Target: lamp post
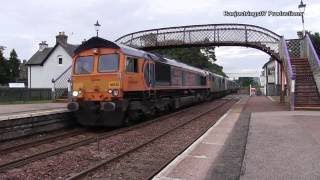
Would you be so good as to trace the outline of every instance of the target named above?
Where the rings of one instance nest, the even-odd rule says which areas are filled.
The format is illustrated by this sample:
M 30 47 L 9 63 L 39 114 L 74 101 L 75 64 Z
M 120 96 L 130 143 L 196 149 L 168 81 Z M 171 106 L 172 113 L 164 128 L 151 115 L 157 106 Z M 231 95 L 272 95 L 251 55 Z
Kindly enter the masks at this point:
M 94 24 L 96 32 L 96 36 L 98 37 L 98 33 L 101 25 L 99 24 L 98 19 L 96 23 L 97 24 Z
M 303 36 L 305 36 L 305 31 L 304 20 L 304 16 L 306 5 L 307 4 L 304 4 L 302 0 L 301 1 L 298 7 L 300 12 L 302 13 L 302 17 L 301 15 L 302 19 L 303 31 Z

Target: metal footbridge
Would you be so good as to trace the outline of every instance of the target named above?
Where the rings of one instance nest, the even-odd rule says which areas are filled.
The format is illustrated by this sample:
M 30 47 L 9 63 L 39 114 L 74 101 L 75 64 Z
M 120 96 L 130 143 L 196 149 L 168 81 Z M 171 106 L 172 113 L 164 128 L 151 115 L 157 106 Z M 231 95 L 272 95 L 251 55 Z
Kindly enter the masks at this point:
M 294 66 L 291 65 L 291 58 L 307 58 L 314 73 L 314 78 L 319 91 L 320 87 L 320 61 L 311 42 L 308 34 L 302 39 L 288 40 L 272 31 L 262 27 L 246 24 L 206 24 L 204 25 L 196 25 L 172 27 L 146 30 L 132 33 L 123 36 L 117 39 L 116 42 L 135 48 L 145 50 L 186 47 L 228 46 L 238 46 L 254 48 L 262 51 L 268 54 L 273 58 L 281 63 L 282 72 L 281 77 L 282 82 L 281 89 L 281 100 L 284 101 L 284 95 L 287 94 L 290 98 L 291 109 L 295 109 L 295 84 L 296 76 Z M 58 82 L 59 78 L 54 81 Z

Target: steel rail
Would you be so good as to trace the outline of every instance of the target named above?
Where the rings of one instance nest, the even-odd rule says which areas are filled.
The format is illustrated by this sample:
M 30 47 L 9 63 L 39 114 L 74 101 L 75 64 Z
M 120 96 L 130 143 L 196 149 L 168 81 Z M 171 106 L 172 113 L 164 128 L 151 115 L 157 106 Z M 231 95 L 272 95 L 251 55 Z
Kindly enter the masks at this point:
M 68 180 L 73 180 L 85 177 L 85 176 L 103 166 L 108 163 L 112 162 L 121 158 L 149 144 L 174 131 L 188 124 L 192 121 L 197 119 L 209 113 L 222 107 L 226 104 L 230 102 L 232 100 L 226 100 L 226 101 L 219 104 L 215 105 L 215 107 L 198 114 L 187 121 L 176 126 L 166 131 L 160 135 L 153 138 L 147 141 L 124 152 L 114 157 L 104 160 L 97 164 L 92 166 L 87 169 L 84 170 L 79 173 L 75 174 L 67 179 Z
M 59 139 L 71 137 L 79 135 L 84 132 L 84 129 L 77 129 L 70 132 L 67 132 L 46 138 L 44 138 L 37 140 L 29 142 L 18 144 L 19 145 L 10 146 L 3 148 L 0 149 L 0 154 L 3 155 L 7 154 L 11 152 L 16 151 L 23 149 L 32 147 L 41 145 L 46 143 L 50 143 L 51 142 L 56 141 Z
M 176 115 L 181 114 L 191 109 L 195 108 L 195 106 L 191 106 L 193 107 L 186 108 L 176 112 L 171 113 L 149 121 L 139 124 L 125 128 L 113 131 L 109 131 L 96 136 L 91 137 L 72 143 L 62 146 L 51 149 L 43 152 L 26 157 L 11 161 L 11 162 L 0 164 L 0 172 L 3 172 L 7 170 L 25 165 L 35 161 L 47 158 L 51 156 L 55 155 L 83 146 L 96 142 L 98 138 L 99 139 L 106 138 L 120 134 L 134 129 L 143 127 L 155 122 L 159 122 Z
M 153 171 L 149 173 L 150 175 L 145 179 L 151 179 L 156 175 L 169 164 L 173 161 L 176 157 L 186 150 L 195 142 L 209 130 L 217 121 L 214 122 L 207 127 L 197 136 L 196 137 L 194 140 L 187 144 L 187 146 L 180 151 L 182 152 L 178 154 L 178 155 L 174 156 L 167 161 L 162 164 L 161 165 L 158 169 Z M 230 103 L 232 101 L 231 99 Z M 235 100 L 237 99 L 232 99 Z

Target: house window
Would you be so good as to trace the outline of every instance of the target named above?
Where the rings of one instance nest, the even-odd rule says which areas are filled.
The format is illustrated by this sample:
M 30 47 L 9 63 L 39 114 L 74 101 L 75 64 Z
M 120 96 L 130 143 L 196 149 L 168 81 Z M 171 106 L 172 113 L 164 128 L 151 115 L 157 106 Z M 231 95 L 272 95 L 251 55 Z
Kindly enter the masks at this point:
M 58 63 L 59 65 L 63 64 L 63 59 L 61 55 L 59 55 L 58 58 Z
M 138 59 L 130 57 L 127 57 L 126 62 L 126 71 L 129 72 L 138 72 Z
M 275 74 L 275 70 L 273 66 L 272 68 L 266 69 L 268 70 L 267 73 L 269 75 L 274 75 Z

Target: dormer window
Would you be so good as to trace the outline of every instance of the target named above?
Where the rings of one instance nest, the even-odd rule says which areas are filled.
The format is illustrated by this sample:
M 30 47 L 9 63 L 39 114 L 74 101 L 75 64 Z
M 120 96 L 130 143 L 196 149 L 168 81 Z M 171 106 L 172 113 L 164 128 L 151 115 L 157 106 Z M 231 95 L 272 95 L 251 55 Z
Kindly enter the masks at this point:
M 61 65 L 63 64 L 63 59 L 61 55 L 59 55 L 58 58 L 58 64 Z

